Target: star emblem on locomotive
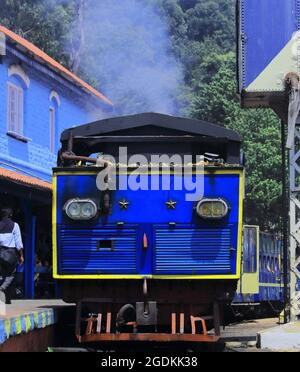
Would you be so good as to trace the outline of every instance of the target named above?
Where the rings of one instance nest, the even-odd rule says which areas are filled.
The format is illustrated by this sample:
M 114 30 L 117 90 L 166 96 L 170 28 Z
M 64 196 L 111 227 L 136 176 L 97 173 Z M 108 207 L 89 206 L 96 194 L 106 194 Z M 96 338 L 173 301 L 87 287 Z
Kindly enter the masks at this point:
M 130 203 L 126 200 L 124 199 L 120 201 L 119 204 L 121 209 L 123 209 L 127 210 Z
M 169 210 L 170 209 L 174 209 L 172 210 L 176 209 L 177 203 L 176 201 L 170 200 L 167 202 L 166 203 L 166 204 Z

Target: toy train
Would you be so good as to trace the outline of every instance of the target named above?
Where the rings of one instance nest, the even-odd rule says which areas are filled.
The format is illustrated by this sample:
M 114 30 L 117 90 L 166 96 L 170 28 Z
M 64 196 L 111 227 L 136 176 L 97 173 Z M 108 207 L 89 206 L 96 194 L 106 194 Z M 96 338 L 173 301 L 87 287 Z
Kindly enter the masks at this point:
M 223 320 L 223 307 L 232 302 L 241 273 L 243 206 L 244 189 L 243 182 L 243 160 L 241 154 L 241 138 L 236 132 L 207 122 L 151 113 L 147 113 L 104 120 L 66 130 L 61 137 L 62 146 L 58 158 L 58 166 L 53 171 L 53 257 L 54 277 L 59 280 L 63 300 L 77 303 L 76 332 L 79 342 L 112 341 L 178 341 L 213 342 L 218 341 Z M 209 328 L 215 329 L 213 334 L 208 333 Z
M 282 259 L 283 255 L 282 240 L 275 234 L 270 234 L 261 232 L 258 226 L 244 226 L 243 231 L 242 258 L 241 278 L 238 284 L 237 291 L 232 304 L 235 311 L 244 315 L 250 314 L 255 316 L 273 314 L 278 314 L 283 310 L 284 304 L 284 291 Z

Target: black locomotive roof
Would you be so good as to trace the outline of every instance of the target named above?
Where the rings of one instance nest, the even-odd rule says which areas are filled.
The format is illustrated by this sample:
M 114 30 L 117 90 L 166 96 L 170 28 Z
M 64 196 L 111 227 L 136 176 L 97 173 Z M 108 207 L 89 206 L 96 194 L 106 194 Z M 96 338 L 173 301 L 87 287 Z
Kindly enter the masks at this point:
M 233 130 L 227 129 L 221 126 L 204 121 L 171 116 L 163 114 L 153 113 L 144 113 L 134 115 L 111 118 L 98 121 L 65 130 L 61 136 L 61 142 L 64 143 L 69 140 L 71 136 L 75 139 L 76 137 L 81 139 L 85 138 L 101 136 L 113 136 L 119 134 L 125 135 L 129 132 L 131 136 L 135 136 L 135 131 L 138 135 L 138 129 L 145 127 L 156 127 L 173 131 L 181 135 L 186 135 L 199 136 L 231 142 L 241 142 L 241 138 L 239 134 Z

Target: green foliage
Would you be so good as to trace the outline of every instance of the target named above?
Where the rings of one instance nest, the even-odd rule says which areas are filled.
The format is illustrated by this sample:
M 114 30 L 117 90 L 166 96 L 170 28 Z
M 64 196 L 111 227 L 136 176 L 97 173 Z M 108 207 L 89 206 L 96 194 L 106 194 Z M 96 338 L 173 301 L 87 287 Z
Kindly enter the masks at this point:
M 213 38 L 216 43 L 226 49 L 230 49 L 234 42 L 234 34 L 232 31 L 234 28 L 234 0 L 200 0 L 194 3 L 196 4 L 186 11 L 186 18 L 188 26 L 188 38 L 194 40 L 201 41 L 207 37 Z
M 193 117 L 220 123 L 239 132 L 244 138 L 243 146 L 246 160 L 246 202 L 245 217 L 247 223 L 257 224 L 266 229 L 280 229 L 280 197 L 281 193 L 280 170 L 281 163 L 279 119 L 269 110 L 241 110 L 236 92 L 235 29 L 235 0 L 138 0 L 142 2 L 152 4 L 160 15 L 167 21 L 174 54 L 184 67 L 185 82 L 175 99 L 182 114 Z M 70 68 L 73 64 L 72 62 L 74 51 L 79 42 L 79 37 L 75 31 L 78 14 L 76 10 L 80 0 L 1 0 L 0 23 L 26 37 L 56 59 Z M 100 57 L 97 76 L 91 74 L 92 69 L 84 70 L 82 62 L 78 73 L 97 87 L 108 81 L 114 84 L 113 76 L 106 75 Z M 118 93 L 118 86 L 115 86 L 117 96 L 121 99 L 117 104 L 120 108 L 120 112 L 125 111 L 129 106 L 136 107 L 138 111 L 147 110 L 134 92 L 130 92 L 125 96 Z M 105 45 L 97 45 L 100 55 Z M 123 38 L 121 34 L 113 41 L 117 43 Z M 91 0 L 86 0 L 87 7 Z M 101 75 L 100 82 L 96 79 Z
M 58 1 L 54 0 L 1 0 L 0 15 L 0 24 L 19 34 L 32 42 L 61 63 L 69 67 L 70 59 L 65 50 L 65 46 L 69 41 L 72 36 L 71 31 L 71 26 L 74 21 L 74 6 L 75 0 Z
M 258 225 L 267 230 L 280 230 L 281 191 L 281 137 L 279 120 L 271 110 L 249 110 L 241 109 L 236 93 L 235 64 L 235 56 L 232 51 L 224 55 L 219 55 L 213 60 L 207 58 L 204 64 L 208 70 L 217 70 L 209 83 L 200 83 L 198 87 L 198 93 L 194 96 L 191 113 L 196 117 L 211 121 L 216 121 L 240 133 L 243 138 L 243 146 L 246 162 L 246 183 L 245 222 Z

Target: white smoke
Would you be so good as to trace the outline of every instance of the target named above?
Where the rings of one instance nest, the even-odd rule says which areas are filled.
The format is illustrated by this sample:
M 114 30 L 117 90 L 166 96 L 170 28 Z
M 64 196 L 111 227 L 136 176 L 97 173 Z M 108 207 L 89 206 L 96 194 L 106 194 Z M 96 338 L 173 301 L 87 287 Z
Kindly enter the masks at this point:
M 167 23 L 155 8 L 150 4 L 151 0 L 86 0 L 83 22 L 84 36 L 84 46 L 80 55 L 80 68 L 99 83 L 98 87 L 106 96 L 112 100 L 117 109 L 116 114 L 133 114 L 148 111 L 159 112 L 169 114 L 177 114 L 176 98 L 183 80 L 183 69 L 172 53 L 172 46 Z

